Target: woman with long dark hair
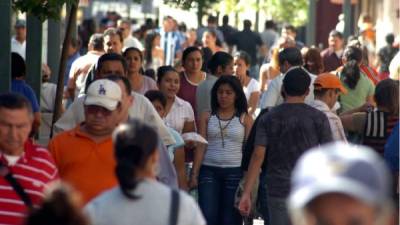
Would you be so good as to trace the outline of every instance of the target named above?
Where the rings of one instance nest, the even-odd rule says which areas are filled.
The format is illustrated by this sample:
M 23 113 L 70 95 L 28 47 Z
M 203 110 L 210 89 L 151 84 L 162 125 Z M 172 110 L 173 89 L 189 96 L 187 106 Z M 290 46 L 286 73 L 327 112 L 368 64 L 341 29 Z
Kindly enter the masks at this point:
M 204 220 L 198 207 L 192 198 L 183 192 L 171 189 L 156 180 L 157 167 L 159 157 L 157 149 L 159 139 L 157 133 L 153 128 L 138 120 L 131 120 L 115 129 L 113 136 L 114 149 L 117 163 L 116 170 L 116 176 L 119 182 L 119 186 L 103 193 L 87 205 L 86 209 L 93 225 L 157 225 L 174 224 L 178 225 L 197 224 L 201 225 L 205 224 Z
M 347 46 L 343 54 L 342 60 L 344 65 L 342 70 L 339 74 L 342 83 L 349 93 L 345 94 L 341 94 L 339 100 L 341 107 L 340 111 L 345 112 L 361 106 L 365 104 L 366 102 L 372 104 L 374 103 L 373 97 L 375 88 L 371 80 L 370 80 L 362 73 L 361 73 L 359 65 L 361 64 L 362 58 L 362 52 L 360 48 L 353 46 Z
M 242 224 L 242 220 L 240 214 L 234 207 L 234 198 L 235 192 L 243 175 L 240 167 L 242 158 L 242 147 L 245 142 L 253 122 L 252 118 L 247 112 L 247 103 L 246 98 L 239 80 L 233 76 L 222 76 L 216 82 L 211 91 L 211 112 L 205 112 L 201 114 L 200 119 L 199 133 L 208 140 L 208 146 L 199 145 L 195 152 L 195 158 L 190 183 L 191 188 L 198 185 L 199 203 L 205 217 L 208 225 L 229 225 Z
M 134 47 L 131 47 L 126 49 L 123 53 L 123 55 L 126 60 L 128 64 L 128 78 L 130 81 L 133 90 L 138 93 L 143 94 L 147 92 L 149 90 L 156 90 L 158 89 L 155 81 L 149 77 L 143 75 L 143 70 L 142 66 L 143 62 L 143 57 L 142 53 L 139 49 Z
M 156 72 L 158 68 L 164 64 L 164 52 L 160 46 L 160 43 L 161 37 L 159 33 L 153 31 L 153 32 L 148 33 L 145 40 L 145 48 L 144 52 L 145 64 L 145 69 L 152 69 Z
M 237 76 L 240 81 L 244 91 L 246 98 L 248 106 L 248 111 L 249 115 L 255 116 L 255 112 L 257 108 L 260 96 L 260 86 L 257 80 L 249 76 L 249 71 L 251 64 L 251 58 L 245 51 L 241 51 L 236 54 L 234 58 L 234 62 L 235 76 Z

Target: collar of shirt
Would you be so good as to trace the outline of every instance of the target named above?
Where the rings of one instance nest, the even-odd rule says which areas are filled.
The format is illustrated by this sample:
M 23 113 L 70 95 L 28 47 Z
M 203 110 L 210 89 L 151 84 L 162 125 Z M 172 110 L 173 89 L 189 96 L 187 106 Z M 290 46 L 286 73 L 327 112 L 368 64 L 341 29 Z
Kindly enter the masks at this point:
M 324 102 L 320 100 L 315 99 L 315 100 L 310 103 L 310 105 L 319 110 L 325 112 L 331 112 L 331 111 L 328 105 Z
M 27 140 L 24 145 L 24 151 L 15 164 L 11 165 L 10 164 L 5 156 L 5 155 L 0 149 L 0 161 L 4 162 L 6 164 L 4 165 L 14 166 L 19 163 L 22 162 L 26 163 L 27 161 L 32 155 L 33 150 L 35 147 L 31 140 Z
M 175 96 L 175 99 L 173 105 L 177 105 L 176 106 L 180 107 L 184 105 L 184 100 L 180 98 L 177 96 Z

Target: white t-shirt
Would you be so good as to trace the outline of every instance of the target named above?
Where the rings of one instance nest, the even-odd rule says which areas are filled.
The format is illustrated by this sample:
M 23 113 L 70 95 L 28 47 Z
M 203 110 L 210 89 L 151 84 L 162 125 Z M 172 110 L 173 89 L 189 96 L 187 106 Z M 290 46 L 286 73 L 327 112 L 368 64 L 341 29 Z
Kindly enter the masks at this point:
M 263 109 L 269 107 L 273 107 L 281 104 L 285 101 L 281 95 L 281 88 L 283 81 L 284 77 L 285 76 L 281 74 L 274 78 L 269 85 L 267 90 L 260 100 L 260 108 Z M 306 96 L 305 103 L 308 104 L 314 100 L 314 93 L 313 95 L 314 86 L 313 84 L 316 78 L 316 76 L 310 73 L 308 73 L 310 76 L 311 80 L 309 88 L 309 94 Z
M 11 52 L 15 52 L 18 53 L 25 61 L 26 49 L 26 41 L 25 41 L 22 43 L 21 43 L 15 39 L 15 37 L 14 36 L 11 40 Z
M 252 78 L 251 78 L 247 86 L 242 88 L 244 89 L 243 90 L 245 94 L 247 101 L 249 101 L 251 94 L 255 92 L 259 92 L 260 88 L 259 82 L 256 80 Z
M 185 121 L 186 122 L 193 122 L 194 120 L 194 112 L 189 102 L 186 101 L 176 96 L 173 104 L 169 112 L 164 119 L 165 122 L 167 126 L 172 128 L 176 130 L 177 132 L 181 134 L 184 126 Z
M 137 188 L 134 190 L 134 194 L 141 197 L 138 199 L 132 200 L 123 195 L 122 191 L 117 187 L 105 192 L 90 202 L 84 209 L 93 225 L 167 225 L 170 217 L 171 193 L 171 189 L 156 181 L 147 179 L 138 184 Z M 179 191 L 179 207 L 177 225 L 205 225 L 206 223 L 202 214 L 197 204 L 192 198 L 182 191 Z
M 158 132 L 164 143 L 166 145 L 174 144 L 175 142 L 174 138 L 170 134 L 166 126 L 148 99 L 142 95 L 132 92 L 132 96 L 134 97 L 134 103 L 129 109 L 128 113 L 130 118 L 135 118 L 140 120 L 145 121 L 158 128 Z M 74 101 L 55 124 L 55 131 L 57 132 L 64 131 L 72 129 L 77 125 L 85 120 L 83 103 L 85 96 L 81 96 Z
M 79 93 L 81 89 L 85 87 L 87 75 L 92 67 L 92 66 L 96 64 L 101 54 L 93 52 L 88 52 L 87 54 L 78 58 L 72 63 L 71 68 L 69 74 L 69 79 L 73 79 L 74 77 L 76 78 L 75 83 L 75 99 L 77 98 Z
M 41 89 L 40 104 L 40 111 L 43 112 L 53 112 L 55 103 L 56 93 L 57 85 L 53 83 L 47 82 L 43 83 L 42 83 Z

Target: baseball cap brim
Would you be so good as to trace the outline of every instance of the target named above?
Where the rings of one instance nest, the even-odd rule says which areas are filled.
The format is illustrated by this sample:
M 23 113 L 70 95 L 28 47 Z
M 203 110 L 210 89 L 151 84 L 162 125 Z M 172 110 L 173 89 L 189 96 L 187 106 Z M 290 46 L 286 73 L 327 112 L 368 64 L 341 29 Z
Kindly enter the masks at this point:
M 87 96 L 84 103 L 86 105 L 95 105 L 103 107 L 111 111 L 115 110 L 118 104 L 118 101 L 112 99 L 108 99 L 103 97 L 91 96 Z
M 317 182 L 312 185 L 305 185 L 308 187 L 301 188 L 295 191 L 295 193 L 291 195 L 288 200 L 289 207 L 293 209 L 297 209 L 304 208 L 309 203 L 316 198 L 322 195 L 332 193 L 340 193 L 354 198 L 371 205 L 376 205 L 380 203 L 384 199 L 377 199 L 380 197 L 375 195 L 361 185 L 349 180 L 345 178 L 334 178 L 330 177 L 329 179 L 323 180 Z

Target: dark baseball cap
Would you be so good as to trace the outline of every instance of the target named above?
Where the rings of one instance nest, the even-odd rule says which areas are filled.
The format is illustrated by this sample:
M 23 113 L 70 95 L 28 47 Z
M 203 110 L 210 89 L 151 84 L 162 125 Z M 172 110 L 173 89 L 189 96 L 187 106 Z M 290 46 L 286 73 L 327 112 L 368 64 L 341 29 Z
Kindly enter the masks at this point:
M 311 80 L 310 76 L 307 71 L 301 67 L 293 67 L 288 70 L 284 76 L 283 82 L 282 86 L 286 94 L 290 96 L 301 96 L 305 94 L 310 86 Z

